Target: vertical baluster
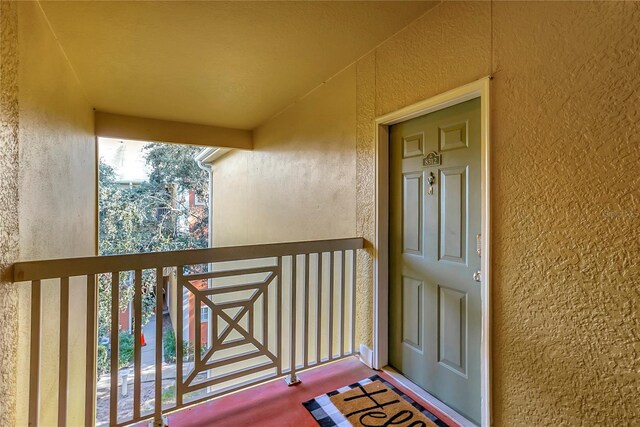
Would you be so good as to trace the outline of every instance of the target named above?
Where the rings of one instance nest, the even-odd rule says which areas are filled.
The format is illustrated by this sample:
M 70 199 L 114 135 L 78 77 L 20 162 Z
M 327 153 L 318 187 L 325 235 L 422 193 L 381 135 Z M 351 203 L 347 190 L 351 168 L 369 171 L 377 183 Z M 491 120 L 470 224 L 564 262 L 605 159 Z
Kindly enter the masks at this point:
M 183 323 L 184 297 L 183 284 L 184 266 L 178 266 L 177 271 L 176 302 L 177 306 L 176 313 L 176 322 L 177 326 L 176 337 L 176 353 L 177 357 L 176 366 L 176 406 L 181 406 L 183 398 L 182 394 L 183 374 Z
M 255 336 L 254 326 L 254 310 L 250 309 L 247 314 L 248 314 L 248 332 L 250 336 Z M 266 299 L 266 295 L 267 291 L 265 289 L 265 293 L 262 299 Z M 264 343 L 264 334 L 262 337 Z M 263 312 L 263 319 L 264 317 L 264 310 Z M 265 342 L 265 346 L 267 345 Z
M 334 301 L 334 294 L 333 296 L 334 288 L 334 252 L 330 252 L 329 255 L 329 305 L 328 309 L 329 317 L 329 356 L 329 360 L 333 360 L 333 333 Z
M 40 310 L 41 306 L 41 284 L 40 280 L 33 280 L 31 286 L 31 310 L 30 363 L 30 377 L 29 400 L 29 426 L 35 426 L 39 425 L 39 385 L 40 379 L 39 375 L 40 369 L 40 340 L 41 314 Z
M 201 301 L 197 294 L 194 297 L 194 305 L 195 309 L 194 314 L 194 341 L 195 339 L 194 348 L 194 368 L 199 370 L 200 366 L 201 337 L 201 324 L 202 320 L 201 315 Z
M 340 357 L 344 356 L 344 342 L 346 333 L 345 320 L 345 311 L 346 305 L 345 301 L 346 287 L 346 268 L 345 264 L 346 260 L 346 252 L 344 249 L 341 253 L 341 268 L 340 291 L 341 292 L 340 299 L 340 338 L 339 347 Z
M 110 360 L 111 377 L 110 390 L 110 424 L 113 425 L 118 423 L 117 417 L 118 411 L 117 405 L 118 401 L 118 370 L 119 348 L 119 341 L 118 337 L 119 329 L 119 272 L 111 272 L 111 341 L 110 345 L 111 349 Z
M 134 387 L 133 410 L 133 418 L 137 420 L 140 416 L 141 394 L 141 357 L 142 319 L 142 270 L 135 270 L 134 291 Z
M 316 323 L 316 364 L 320 364 L 322 356 L 321 350 L 322 338 L 322 263 L 323 253 L 318 253 L 317 290 L 317 300 Z
M 267 284 L 263 297 L 263 308 L 262 331 L 263 343 L 265 348 L 269 348 L 268 332 L 269 318 L 268 302 L 269 291 L 269 287 Z M 250 310 L 250 314 L 253 315 L 253 310 Z M 250 321 L 253 322 L 254 320 L 252 316 Z
M 291 317 L 291 327 L 290 350 L 290 360 L 292 380 L 295 376 L 296 336 L 296 321 L 297 315 L 296 311 L 297 285 L 297 256 L 292 256 L 291 277 L 291 309 L 290 313 Z
M 68 366 L 68 339 L 69 317 L 69 277 L 64 277 L 60 279 L 60 319 L 59 352 L 59 372 L 58 395 L 58 425 L 62 427 L 66 427 L 67 409 Z
M 156 352 L 155 357 L 155 406 L 154 425 L 162 425 L 162 355 L 163 343 L 162 339 L 163 325 L 163 296 L 164 292 L 163 273 L 163 267 L 156 268 L 156 315 L 155 348 Z
M 305 254 L 305 277 L 304 286 L 305 284 L 304 293 L 305 302 L 304 319 L 304 349 L 303 358 L 304 368 L 308 367 L 308 358 L 309 336 L 309 290 L 310 286 L 309 282 L 310 276 L 310 268 L 309 264 L 310 258 L 309 254 Z
M 300 382 L 296 374 L 296 344 L 297 304 L 297 255 L 292 255 L 291 278 L 291 333 L 290 338 L 290 373 L 286 380 L 287 384 L 292 385 Z
M 283 358 L 282 337 L 282 270 L 282 257 L 278 257 L 277 276 L 277 312 L 277 349 L 278 359 L 277 374 L 279 377 L 282 373 Z
M 352 270 L 351 297 L 351 355 L 356 353 L 355 341 L 356 313 L 356 301 L 357 289 L 356 285 L 357 269 L 357 254 L 356 250 L 351 250 L 352 258 L 352 262 L 351 266 Z
M 218 345 L 217 338 L 218 340 L 218 317 L 214 310 L 209 309 L 210 315 L 210 322 L 209 339 L 209 343 L 210 351 L 212 351 L 211 348 Z
M 97 315 L 96 317 L 97 298 L 96 275 L 88 275 L 86 280 L 87 290 L 86 330 L 86 361 L 85 384 L 85 427 L 92 427 L 95 421 L 96 379 L 97 374 L 96 369 L 96 335 Z

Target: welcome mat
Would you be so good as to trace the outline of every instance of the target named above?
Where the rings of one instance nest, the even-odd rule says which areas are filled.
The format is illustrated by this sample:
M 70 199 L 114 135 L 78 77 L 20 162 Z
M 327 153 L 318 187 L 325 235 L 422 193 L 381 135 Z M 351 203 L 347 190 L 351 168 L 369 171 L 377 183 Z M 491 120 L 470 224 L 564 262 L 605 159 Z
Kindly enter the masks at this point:
M 325 394 L 303 403 L 305 407 L 322 427 L 346 427 L 351 426 L 360 427 L 385 426 L 416 427 L 449 427 L 446 423 L 380 376 L 375 375 L 360 381 Z

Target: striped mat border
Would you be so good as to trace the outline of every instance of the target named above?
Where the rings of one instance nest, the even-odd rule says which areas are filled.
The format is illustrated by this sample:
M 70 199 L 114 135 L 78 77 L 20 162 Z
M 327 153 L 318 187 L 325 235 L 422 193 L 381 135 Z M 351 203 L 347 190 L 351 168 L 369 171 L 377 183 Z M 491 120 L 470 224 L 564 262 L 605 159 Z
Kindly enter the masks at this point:
M 350 427 L 352 425 L 331 401 L 329 397 L 369 383 L 377 380 L 381 382 L 405 400 L 440 427 L 448 427 L 448 424 L 429 411 L 391 383 L 378 375 L 374 375 L 370 377 L 349 385 L 319 396 L 303 403 L 303 405 L 315 419 L 321 427 Z

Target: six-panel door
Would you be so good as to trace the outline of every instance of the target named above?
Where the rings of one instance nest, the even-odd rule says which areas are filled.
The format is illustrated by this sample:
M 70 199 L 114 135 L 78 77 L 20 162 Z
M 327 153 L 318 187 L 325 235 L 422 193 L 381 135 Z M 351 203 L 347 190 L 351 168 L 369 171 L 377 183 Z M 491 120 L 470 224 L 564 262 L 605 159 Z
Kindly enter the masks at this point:
M 481 229 L 481 194 L 480 99 L 475 99 L 392 126 L 390 134 L 390 364 L 414 382 L 474 422 L 480 423 L 480 363 L 481 317 L 480 284 L 472 278 L 480 265 L 480 257 L 476 250 L 476 242 Z

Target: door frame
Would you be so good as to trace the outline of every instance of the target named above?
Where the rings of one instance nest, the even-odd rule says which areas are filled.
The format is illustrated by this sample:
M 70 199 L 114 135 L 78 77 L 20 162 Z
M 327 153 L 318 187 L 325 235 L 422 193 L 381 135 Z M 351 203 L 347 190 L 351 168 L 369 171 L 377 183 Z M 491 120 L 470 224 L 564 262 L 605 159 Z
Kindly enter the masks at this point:
M 374 311 L 373 368 L 380 369 L 388 365 L 389 295 L 389 231 L 389 127 L 394 124 L 433 112 L 476 98 L 481 98 L 480 120 L 481 124 L 481 232 L 483 237 L 481 244 L 481 306 L 482 310 L 481 321 L 481 425 L 486 426 L 491 425 L 491 328 L 490 281 L 491 277 L 490 228 L 490 129 L 489 111 L 490 76 L 484 78 L 427 99 L 375 119 L 375 223 L 374 252 Z

